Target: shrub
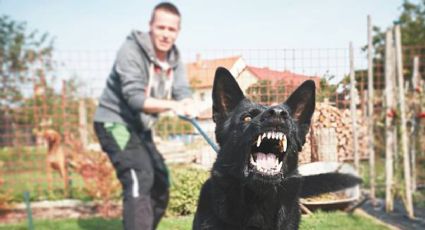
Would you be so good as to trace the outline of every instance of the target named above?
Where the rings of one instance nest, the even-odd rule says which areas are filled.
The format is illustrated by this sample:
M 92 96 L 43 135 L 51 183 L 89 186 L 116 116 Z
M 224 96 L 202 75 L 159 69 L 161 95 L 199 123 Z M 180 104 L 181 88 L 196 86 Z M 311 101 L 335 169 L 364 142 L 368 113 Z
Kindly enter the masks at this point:
M 12 200 L 11 196 L 9 192 L 0 191 L 0 209 L 2 209 L 6 208 L 10 206 L 10 201 Z M 0 187 L 1 189 L 2 185 L 4 182 L 2 178 L 1 169 L 0 172 Z M 0 170 L 3 166 L 3 163 L 4 162 L 0 161 Z
M 167 211 L 167 216 L 179 216 L 190 215 L 195 213 L 200 191 L 202 185 L 206 180 L 210 176 L 208 171 L 186 166 L 175 166 L 171 168 L 171 181 L 170 200 Z
M 98 208 L 98 210 L 102 216 L 106 218 L 111 217 L 115 215 L 111 210 L 112 205 L 112 201 L 119 195 L 120 190 L 120 186 L 119 182 L 116 177 L 113 167 L 104 153 L 92 151 L 85 151 L 83 155 L 78 158 L 75 158 L 74 161 L 76 167 L 76 171 L 83 177 L 85 189 L 87 195 L 95 200 L 100 201 Z
M 157 123 L 154 128 L 155 129 L 155 133 L 161 137 L 166 137 L 170 135 L 190 134 L 194 132 L 194 129 L 191 124 L 186 121 L 184 121 L 177 117 L 164 116 L 160 117 Z

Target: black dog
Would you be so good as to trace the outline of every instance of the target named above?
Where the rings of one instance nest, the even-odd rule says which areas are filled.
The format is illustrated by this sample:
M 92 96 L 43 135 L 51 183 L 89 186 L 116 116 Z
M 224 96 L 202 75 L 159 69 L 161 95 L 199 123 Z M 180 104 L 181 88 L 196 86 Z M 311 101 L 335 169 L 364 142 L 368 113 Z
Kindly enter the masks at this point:
M 220 148 L 219 154 L 211 172 L 211 176 L 202 187 L 196 214 L 192 229 L 241 230 L 249 229 L 254 230 L 298 229 L 300 219 L 299 198 L 334 191 L 353 186 L 361 182 L 359 178 L 345 174 L 321 174 L 307 177 L 303 177 L 298 174 L 298 154 L 304 143 L 315 107 L 315 85 L 313 81 L 306 81 L 282 104 L 270 107 L 255 103 L 246 98 L 232 75 L 225 68 L 218 68 L 215 75 L 213 90 L 213 119 L 216 124 L 215 136 Z

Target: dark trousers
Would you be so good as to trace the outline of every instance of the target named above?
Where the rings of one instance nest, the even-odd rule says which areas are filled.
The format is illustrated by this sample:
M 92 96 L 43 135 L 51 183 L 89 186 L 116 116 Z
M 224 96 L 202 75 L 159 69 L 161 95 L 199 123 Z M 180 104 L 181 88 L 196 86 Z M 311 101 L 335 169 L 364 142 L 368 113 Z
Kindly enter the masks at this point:
M 123 191 L 123 224 L 125 230 L 150 230 L 156 228 L 166 209 L 169 198 L 169 183 L 168 172 L 162 156 L 158 151 L 153 141 L 151 131 L 141 133 L 128 129 L 131 137 L 123 149 L 120 148 L 112 134 L 106 130 L 103 123 L 94 122 L 94 128 L 103 151 L 107 153 L 116 171 L 117 176 L 122 185 Z

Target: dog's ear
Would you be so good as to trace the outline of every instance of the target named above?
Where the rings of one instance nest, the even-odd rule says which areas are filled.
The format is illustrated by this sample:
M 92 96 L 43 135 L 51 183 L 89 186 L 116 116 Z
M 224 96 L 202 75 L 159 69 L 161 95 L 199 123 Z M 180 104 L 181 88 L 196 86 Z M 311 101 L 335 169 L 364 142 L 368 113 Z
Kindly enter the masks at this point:
M 315 83 L 311 80 L 307 80 L 296 89 L 289 97 L 285 103 L 289 108 L 291 116 L 294 118 L 298 125 L 299 129 L 300 138 L 303 145 L 305 142 L 305 137 L 309 129 L 311 121 L 312 116 L 315 109 Z
M 213 119 L 216 123 L 220 119 L 227 116 L 229 112 L 233 110 L 239 103 L 241 101 L 245 98 L 242 91 L 239 86 L 235 79 L 229 71 L 223 67 L 219 67 L 216 71 L 215 76 L 213 87 L 212 95 L 213 103 Z

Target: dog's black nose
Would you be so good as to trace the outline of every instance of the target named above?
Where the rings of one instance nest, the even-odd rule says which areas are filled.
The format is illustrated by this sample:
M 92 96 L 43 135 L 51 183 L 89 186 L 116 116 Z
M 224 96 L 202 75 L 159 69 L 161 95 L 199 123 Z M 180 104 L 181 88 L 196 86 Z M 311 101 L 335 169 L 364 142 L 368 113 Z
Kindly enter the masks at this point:
M 287 118 L 287 112 L 281 108 L 277 107 L 271 107 L 262 114 L 261 119 L 263 121 L 269 119 L 280 119 Z

